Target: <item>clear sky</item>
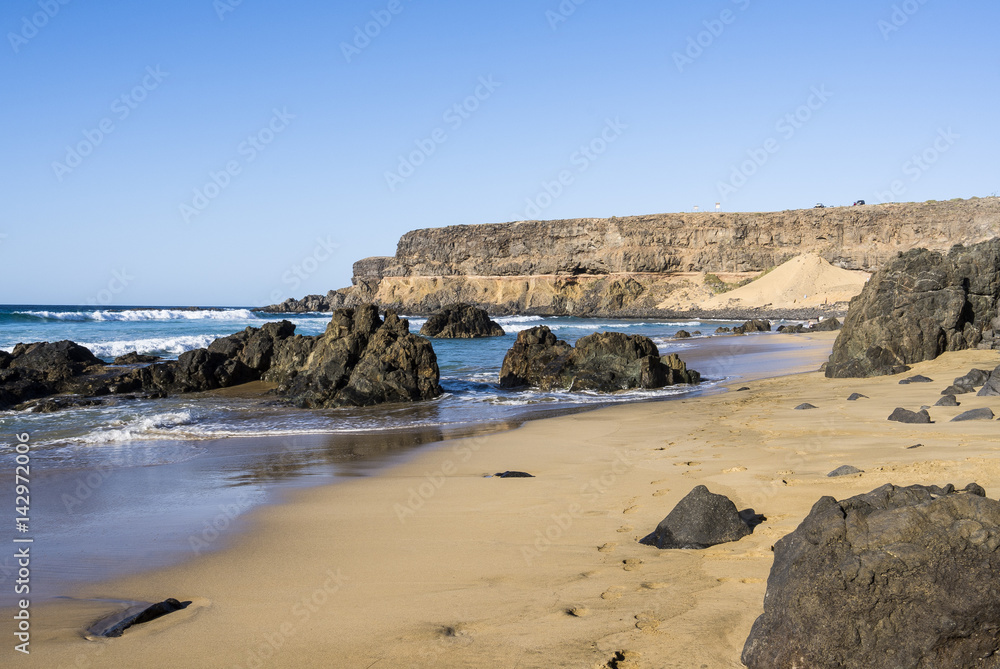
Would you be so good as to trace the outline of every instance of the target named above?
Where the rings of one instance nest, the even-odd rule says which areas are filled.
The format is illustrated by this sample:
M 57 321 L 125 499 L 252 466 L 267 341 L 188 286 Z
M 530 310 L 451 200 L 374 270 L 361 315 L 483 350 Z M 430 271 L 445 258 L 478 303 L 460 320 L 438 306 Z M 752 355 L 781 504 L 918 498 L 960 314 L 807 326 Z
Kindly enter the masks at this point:
M 0 138 L 0 303 L 256 305 L 349 285 L 352 261 L 371 255 L 393 255 L 398 237 L 409 229 L 534 218 L 553 219 L 700 210 L 763 211 L 886 200 L 915 201 L 989 195 L 999 191 L 997 111 L 1000 106 L 1000 5 L 993 0 L 841 0 L 837 2 L 536 0 L 496 2 L 389 0 L 342 2 L 254 0 L 5 0 L 0 11 L 0 69 L 5 91 Z

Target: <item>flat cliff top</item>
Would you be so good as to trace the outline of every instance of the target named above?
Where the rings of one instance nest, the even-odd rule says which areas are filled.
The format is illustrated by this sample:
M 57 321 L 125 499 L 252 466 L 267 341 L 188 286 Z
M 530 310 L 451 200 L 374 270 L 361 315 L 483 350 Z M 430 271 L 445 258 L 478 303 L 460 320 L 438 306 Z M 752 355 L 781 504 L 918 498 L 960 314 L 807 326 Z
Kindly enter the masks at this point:
M 1000 199 L 991 197 L 943 202 L 898 203 L 765 212 L 706 212 L 464 225 L 414 230 L 401 237 L 394 257 L 364 259 L 355 264 L 355 279 L 375 281 L 388 276 L 503 276 L 557 274 L 664 273 L 682 271 L 760 271 L 778 265 L 798 255 L 810 252 L 844 269 L 871 271 L 903 250 L 920 246 L 944 251 L 956 243 L 969 244 L 1000 236 Z

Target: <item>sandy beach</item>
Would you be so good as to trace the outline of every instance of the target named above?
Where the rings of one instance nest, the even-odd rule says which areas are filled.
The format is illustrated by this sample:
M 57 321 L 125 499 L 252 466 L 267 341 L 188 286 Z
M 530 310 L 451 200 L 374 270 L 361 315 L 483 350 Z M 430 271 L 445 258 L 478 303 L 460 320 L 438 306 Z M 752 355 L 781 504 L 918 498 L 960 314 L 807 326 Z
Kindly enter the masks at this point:
M 16 655 L 8 666 L 69 667 L 682 667 L 705 668 L 740 667 L 739 655 L 753 620 L 760 614 L 774 541 L 793 530 L 820 496 L 848 497 L 887 484 L 981 484 L 993 498 L 1000 487 L 995 422 L 947 422 L 962 411 L 987 405 L 1000 413 L 998 399 L 961 394 L 961 407 L 931 407 L 932 425 L 906 425 L 885 420 L 894 408 L 933 405 L 944 387 L 973 367 L 992 369 L 998 362 L 996 351 L 954 352 L 912 368 L 935 382 L 898 385 L 903 376 L 831 380 L 816 372 L 733 384 L 730 392 L 682 400 L 628 405 L 531 422 L 516 430 L 443 443 L 373 477 L 293 493 L 285 503 L 256 511 L 245 532 L 224 549 L 175 567 L 82 588 L 70 598 L 32 606 L 31 656 Z M 698 483 L 768 518 L 745 539 L 699 551 L 663 551 L 637 543 Z M 82 638 L 85 627 L 116 606 L 107 599 L 159 601 L 170 596 L 193 603 L 185 610 L 129 630 L 120 638 L 89 641 Z M 862 474 L 830 479 L 825 474 L 845 463 L 864 469 Z M 483 476 L 507 470 L 530 471 L 536 478 L 504 479 Z M 831 344 L 835 333 L 806 335 Z M 852 391 L 869 397 L 849 402 Z M 805 401 L 817 409 L 793 410 Z

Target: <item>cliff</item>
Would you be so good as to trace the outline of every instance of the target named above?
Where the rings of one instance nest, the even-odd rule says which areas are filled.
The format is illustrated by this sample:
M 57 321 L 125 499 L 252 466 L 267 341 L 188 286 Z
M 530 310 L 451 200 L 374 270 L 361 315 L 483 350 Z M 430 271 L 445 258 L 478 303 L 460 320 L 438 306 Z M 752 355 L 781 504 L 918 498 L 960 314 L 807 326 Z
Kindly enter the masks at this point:
M 900 252 L 919 247 L 946 252 L 955 243 L 971 244 L 1000 236 L 1000 200 L 994 197 L 955 201 L 875 205 L 762 213 L 691 213 L 456 226 L 412 231 L 401 237 L 394 257 L 366 258 L 355 263 L 352 287 L 267 308 L 271 311 L 303 311 L 307 305 L 327 310 L 368 300 L 409 313 L 426 313 L 452 302 L 469 302 L 496 314 L 659 316 L 727 314 L 740 317 L 754 310 L 701 309 L 701 305 L 716 294 L 705 282 L 705 273 L 717 274 L 725 281 L 747 279 L 801 254 L 812 253 L 840 268 L 874 272 Z M 777 316 L 813 315 L 824 310 L 806 306 L 768 313 Z M 827 310 L 842 311 L 846 304 L 827 304 Z

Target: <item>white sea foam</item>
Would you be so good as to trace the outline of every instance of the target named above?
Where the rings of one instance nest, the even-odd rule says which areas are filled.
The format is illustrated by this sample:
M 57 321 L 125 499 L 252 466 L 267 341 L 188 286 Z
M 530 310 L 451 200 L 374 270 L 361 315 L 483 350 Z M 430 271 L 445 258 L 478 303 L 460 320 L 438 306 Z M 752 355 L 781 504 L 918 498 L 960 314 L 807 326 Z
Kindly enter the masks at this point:
M 115 427 L 108 429 L 94 431 L 76 440 L 87 444 L 107 444 L 127 442 L 140 438 L 178 438 L 176 431 L 170 432 L 174 428 L 192 424 L 192 417 L 190 411 L 184 410 L 173 412 L 157 414 L 128 421 L 119 420 L 112 423 Z
M 22 315 L 31 316 L 41 319 L 71 321 L 149 321 L 190 320 L 259 320 L 258 316 L 250 309 L 201 310 L 146 309 L 136 310 L 53 311 L 31 311 L 13 312 Z
M 173 337 L 153 338 L 104 342 L 83 342 L 79 344 L 91 350 L 97 357 L 108 358 L 120 356 L 135 351 L 141 355 L 176 355 L 199 348 L 204 348 L 217 339 L 227 335 L 219 334 L 205 334 Z

